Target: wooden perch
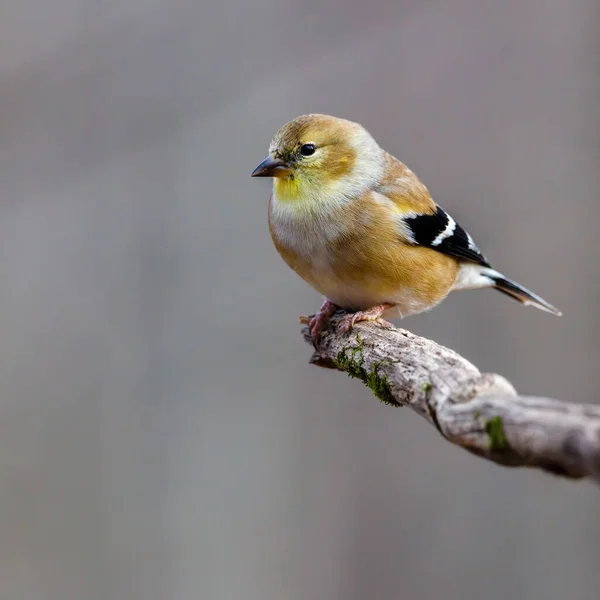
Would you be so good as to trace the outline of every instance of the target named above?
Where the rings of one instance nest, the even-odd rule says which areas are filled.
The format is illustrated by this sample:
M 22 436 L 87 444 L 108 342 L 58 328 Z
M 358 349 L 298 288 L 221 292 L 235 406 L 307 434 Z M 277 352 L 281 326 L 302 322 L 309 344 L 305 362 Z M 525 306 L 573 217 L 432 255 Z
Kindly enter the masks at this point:
M 341 370 L 363 381 L 381 401 L 394 406 L 407 406 L 426 419 L 449 441 L 477 455 L 502 465 L 536 467 L 555 474 L 571 478 L 591 477 L 600 482 L 600 406 L 571 404 L 547 398 L 519 396 L 511 384 L 500 375 L 480 372 L 475 366 L 453 351 L 402 329 L 387 329 L 375 323 L 360 322 L 347 334 L 336 333 L 341 312 L 334 317 L 329 330 L 322 333 L 319 351 L 313 354 L 310 362 L 319 366 Z M 307 328 L 303 329 L 304 338 L 312 344 Z

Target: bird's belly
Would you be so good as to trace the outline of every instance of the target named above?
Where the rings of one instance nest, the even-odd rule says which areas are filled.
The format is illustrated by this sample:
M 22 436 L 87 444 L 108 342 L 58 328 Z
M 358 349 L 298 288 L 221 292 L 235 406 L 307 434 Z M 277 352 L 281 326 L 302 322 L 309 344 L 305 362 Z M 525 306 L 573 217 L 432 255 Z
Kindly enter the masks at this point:
M 277 249 L 284 260 L 293 270 L 316 290 L 335 304 L 349 311 L 365 310 L 386 303 L 392 304 L 396 307 L 386 312 L 387 317 L 414 315 L 431 309 L 445 298 L 454 282 L 454 272 L 448 269 L 439 274 L 433 269 L 427 269 L 427 265 L 405 263 L 400 256 L 393 256 L 391 261 L 379 260 L 353 261 L 327 251 L 322 247 L 318 250 L 314 249 L 309 255 L 299 253 L 278 244 Z
M 356 281 L 345 281 L 338 278 L 331 272 L 317 272 L 312 274 L 315 289 L 325 296 L 332 302 L 339 306 L 348 310 L 364 310 L 385 302 L 386 294 L 374 284 L 369 285 Z
M 433 307 L 445 298 L 455 281 L 457 266 L 456 260 L 432 250 L 399 243 L 397 231 L 384 219 L 371 219 L 378 225 L 372 230 L 353 223 L 350 227 L 343 219 L 318 221 L 311 218 L 283 221 L 273 209 L 270 220 L 270 231 L 277 250 L 287 264 L 301 277 L 315 289 L 335 304 L 349 311 L 365 310 L 386 303 L 393 304 L 396 309 L 389 311 L 389 316 L 417 314 Z
M 431 301 L 425 298 L 415 290 L 407 286 L 403 286 L 399 283 L 392 284 L 388 281 L 367 275 L 365 277 L 348 279 L 342 277 L 332 269 L 312 269 L 307 279 L 312 286 L 332 302 L 346 310 L 353 311 L 365 310 L 386 303 L 393 304 L 394 308 L 386 312 L 389 318 L 420 313 L 432 307 Z

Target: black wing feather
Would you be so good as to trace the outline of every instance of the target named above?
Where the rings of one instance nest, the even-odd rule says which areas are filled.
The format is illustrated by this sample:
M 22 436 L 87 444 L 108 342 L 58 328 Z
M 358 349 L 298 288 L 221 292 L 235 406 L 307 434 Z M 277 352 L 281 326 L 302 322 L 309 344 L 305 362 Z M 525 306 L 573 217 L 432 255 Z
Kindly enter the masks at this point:
M 434 214 L 411 217 L 404 219 L 411 233 L 415 244 L 429 247 L 444 254 L 475 263 L 486 267 L 490 266 L 488 262 L 467 232 L 446 213 L 441 207 L 437 206 Z M 448 234 L 440 239 L 440 235 L 447 231 L 448 227 L 452 222 L 454 226 Z

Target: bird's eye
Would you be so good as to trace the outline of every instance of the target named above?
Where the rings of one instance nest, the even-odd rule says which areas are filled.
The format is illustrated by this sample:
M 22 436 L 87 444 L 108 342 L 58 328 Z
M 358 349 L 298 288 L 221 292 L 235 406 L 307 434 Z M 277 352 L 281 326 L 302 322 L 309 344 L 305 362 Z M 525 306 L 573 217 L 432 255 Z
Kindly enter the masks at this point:
M 300 149 L 300 153 L 305 157 L 313 155 L 315 152 L 316 148 L 314 144 L 303 144 Z

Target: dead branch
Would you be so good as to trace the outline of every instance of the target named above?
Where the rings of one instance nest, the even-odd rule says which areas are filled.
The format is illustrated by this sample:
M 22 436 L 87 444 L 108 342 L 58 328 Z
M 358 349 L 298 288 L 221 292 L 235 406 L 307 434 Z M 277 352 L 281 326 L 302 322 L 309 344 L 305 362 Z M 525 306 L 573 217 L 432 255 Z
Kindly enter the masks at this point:
M 479 456 L 505 466 L 521 466 L 534 467 L 569 478 L 591 477 L 600 482 L 600 406 L 571 404 L 552 399 L 520 396 L 506 379 L 496 374 L 482 373 L 471 363 L 453 351 L 402 329 L 387 329 L 375 323 L 359 323 L 349 333 L 341 334 L 336 331 L 341 312 L 334 318 L 330 329 L 322 334 L 319 352 L 313 354 L 311 362 L 319 366 L 341 370 L 363 381 L 381 401 L 394 406 L 407 406 L 426 419 L 449 441 Z M 305 326 L 303 333 L 308 342 L 313 343 Z

